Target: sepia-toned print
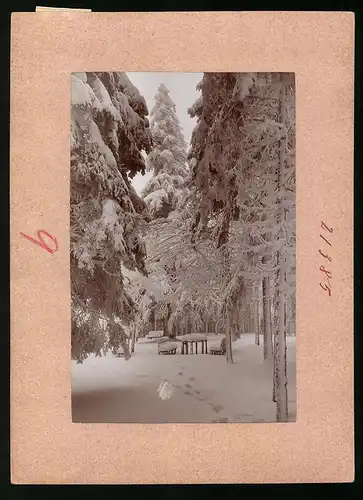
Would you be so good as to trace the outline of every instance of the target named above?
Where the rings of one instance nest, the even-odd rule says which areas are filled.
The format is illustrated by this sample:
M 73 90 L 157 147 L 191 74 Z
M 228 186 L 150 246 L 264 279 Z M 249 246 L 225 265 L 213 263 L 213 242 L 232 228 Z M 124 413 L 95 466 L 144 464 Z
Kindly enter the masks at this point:
M 71 340 L 72 368 L 72 422 L 97 423 L 239 423 L 296 421 L 296 206 L 295 75 L 291 73 L 164 73 L 87 72 L 72 74 L 71 98 L 70 207 L 70 250 L 72 317 Z

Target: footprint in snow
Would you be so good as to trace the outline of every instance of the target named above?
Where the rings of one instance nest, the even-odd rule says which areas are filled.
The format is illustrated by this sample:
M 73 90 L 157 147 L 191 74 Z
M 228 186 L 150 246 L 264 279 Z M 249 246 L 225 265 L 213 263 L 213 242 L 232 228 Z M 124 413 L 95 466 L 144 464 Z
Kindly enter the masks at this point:
M 190 377 L 189 379 L 190 381 L 194 381 L 195 379 L 195 377 Z
M 212 408 L 214 412 L 219 413 L 222 409 L 223 411 L 224 407 L 220 405 L 211 404 Z
M 191 388 L 193 387 L 189 384 L 186 384 L 185 387 Z
M 177 373 L 179 374 L 177 375 L 182 376 L 183 374 L 183 372 L 181 371 Z

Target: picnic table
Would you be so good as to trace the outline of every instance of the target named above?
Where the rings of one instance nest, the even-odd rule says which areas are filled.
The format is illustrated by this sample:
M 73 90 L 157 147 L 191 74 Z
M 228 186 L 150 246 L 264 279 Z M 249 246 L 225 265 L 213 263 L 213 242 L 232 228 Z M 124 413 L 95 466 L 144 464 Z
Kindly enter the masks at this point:
M 207 342 L 208 344 L 207 335 L 204 334 L 193 333 L 178 337 L 182 343 L 181 354 L 189 354 L 189 351 L 192 355 L 194 352 L 194 346 L 195 348 L 195 354 L 198 354 L 198 344 L 201 344 L 201 354 L 207 354 L 207 348 L 208 350 Z

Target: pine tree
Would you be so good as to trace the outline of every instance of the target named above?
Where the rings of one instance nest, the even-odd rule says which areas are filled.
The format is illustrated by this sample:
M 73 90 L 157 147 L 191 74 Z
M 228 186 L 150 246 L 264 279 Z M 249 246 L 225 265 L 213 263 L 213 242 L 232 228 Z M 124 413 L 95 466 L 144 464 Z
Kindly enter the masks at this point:
M 289 294 L 289 284 L 291 289 L 291 277 L 295 272 L 295 251 L 292 257 L 289 248 L 295 248 L 296 241 L 295 228 L 295 190 L 289 186 L 295 187 L 295 129 L 290 126 L 295 124 L 294 115 L 292 121 L 290 115 L 294 108 L 295 87 L 294 76 L 290 74 L 280 73 L 278 82 L 279 94 L 279 122 L 281 126 L 281 136 L 279 142 L 279 153 L 277 173 L 278 207 L 277 217 L 278 237 L 284 244 L 279 249 L 277 253 L 277 275 L 276 279 L 277 289 L 276 303 L 277 307 L 277 317 L 275 335 L 275 372 L 274 376 L 276 400 L 276 415 L 277 421 L 288 421 L 287 366 L 286 353 L 287 347 L 286 343 L 287 327 L 287 301 L 291 308 L 291 293 Z
M 154 147 L 148 157 L 148 169 L 153 172 L 153 176 L 143 190 L 142 196 L 152 216 L 156 218 L 168 216 L 176 207 L 186 192 L 185 182 L 188 174 L 186 148 L 186 144 L 176 112 L 176 107 L 169 94 L 169 90 L 164 84 L 160 84 L 155 99 L 155 105 L 151 112 L 151 130 Z
M 122 346 L 126 359 L 130 356 L 124 326 L 132 320 L 135 312 L 135 303 L 125 289 L 123 281 L 122 266 L 131 269 L 137 269 L 145 275 L 145 244 L 140 235 L 140 221 L 146 213 L 145 203 L 140 199 L 131 185 L 130 180 L 136 173 L 145 171 L 145 165 L 141 150 L 149 152 L 151 148 L 151 137 L 146 117 L 148 113 L 145 101 L 124 73 L 77 73 L 72 75 L 71 139 L 71 198 L 70 202 L 71 248 L 72 343 L 72 358 L 82 362 L 91 352 L 100 355 L 110 349 L 115 352 Z
M 198 116 L 198 121 L 192 137 L 191 162 L 193 166 L 192 178 L 195 191 L 194 241 L 210 232 L 211 223 L 214 227 L 216 247 L 223 253 L 225 281 L 222 296 L 224 303 L 222 310 L 225 316 L 225 327 L 227 331 L 227 357 L 232 331 L 229 319 L 234 317 L 233 311 L 239 298 L 246 299 L 246 285 L 254 281 L 263 288 L 266 357 L 271 357 L 272 333 L 274 329 L 275 346 L 274 355 L 276 368 L 274 378 L 277 383 L 277 420 L 286 420 L 286 338 L 286 313 L 282 314 L 282 303 L 285 299 L 293 306 L 295 263 L 295 112 L 294 104 L 295 92 L 293 75 L 264 73 L 235 74 L 209 73 L 204 75 L 200 87 L 202 95 L 190 110 L 191 116 Z M 271 279 L 274 285 L 277 302 L 276 313 L 272 318 Z
M 232 351 L 233 322 L 240 297 L 245 293 L 245 286 L 243 276 L 232 272 L 231 263 L 231 255 L 229 246 L 231 229 L 233 222 L 239 219 L 239 209 L 238 204 L 240 159 L 243 155 L 242 144 L 243 144 L 242 121 L 243 101 L 254 81 L 253 75 L 249 74 L 241 75 L 222 73 L 205 73 L 202 81 L 199 85 L 202 95 L 189 112 L 192 117 L 197 116 L 198 121 L 192 137 L 192 147 L 190 155 L 193 166 L 193 179 L 197 195 L 196 200 L 194 230 L 196 237 L 204 233 L 212 218 L 216 226 L 216 248 L 220 251 L 223 261 L 224 287 L 224 301 L 221 312 L 223 316 L 227 335 L 226 356 L 228 362 L 233 362 Z
M 187 182 L 188 171 L 186 150 L 186 146 L 179 120 L 176 114 L 176 106 L 170 97 L 169 92 L 164 84 L 160 84 L 155 99 L 155 104 L 151 112 L 151 132 L 153 140 L 153 150 L 148 154 L 147 166 L 154 174 L 143 190 L 142 195 L 151 215 L 154 219 L 162 221 L 167 219 L 181 203 L 188 193 Z M 173 313 L 173 306 L 176 294 L 177 284 L 175 261 L 164 262 L 162 266 L 158 263 L 154 263 L 149 259 L 148 264 L 153 274 L 158 276 L 159 281 L 163 283 L 162 292 L 156 301 L 155 296 L 151 293 L 153 312 L 162 322 L 165 336 L 176 337 L 176 325 L 169 323 Z M 163 233 L 166 227 L 162 224 L 148 229 L 147 240 L 152 246 L 155 240 L 163 239 Z

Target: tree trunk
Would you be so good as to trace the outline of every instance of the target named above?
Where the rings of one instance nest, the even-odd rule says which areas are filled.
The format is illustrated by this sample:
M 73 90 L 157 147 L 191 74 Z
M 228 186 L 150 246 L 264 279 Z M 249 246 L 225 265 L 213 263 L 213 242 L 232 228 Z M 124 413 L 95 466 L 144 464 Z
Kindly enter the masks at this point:
M 230 265 L 229 252 L 226 246 L 228 242 L 229 238 L 229 233 L 231 217 L 231 209 L 227 208 L 224 214 L 223 223 L 218 235 L 217 249 L 222 249 L 223 267 L 226 280 L 226 284 L 230 279 Z M 225 315 L 225 325 L 227 326 L 226 335 L 226 357 L 227 363 L 233 363 L 232 346 L 232 333 L 233 313 L 233 309 L 228 311 Z
M 233 320 L 231 327 L 231 341 L 234 342 L 237 338 L 237 327 L 236 323 L 235 314 Z
M 163 334 L 164 336 L 168 336 L 168 319 L 169 318 L 165 317 L 163 319 Z
M 124 354 L 124 358 L 126 361 L 130 359 L 131 357 L 129 346 L 126 335 L 125 334 L 122 338 L 121 342 L 121 346 Z
M 227 331 L 226 340 L 226 359 L 227 363 L 229 363 L 233 364 L 232 342 L 231 333 L 231 328 L 229 327 Z
M 257 301 L 258 297 L 257 288 L 254 282 L 251 286 L 250 310 L 251 322 L 251 332 L 255 334 L 255 345 L 259 345 L 259 338 L 258 317 L 258 305 Z
M 273 335 L 273 370 L 272 374 L 273 378 L 272 400 L 272 401 L 276 403 L 276 391 L 277 373 L 276 352 L 275 347 L 276 345 L 277 329 L 275 329 Z
M 283 256 L 280 250 L 277 254 L 277 327 L 275 348 L 276 378 L 275 382 L 276 398 L 276 419 L 279 423 L 288 421 L 288 406 L 287 383 L 286 337 L 285 293 L 286 274 Z M 282 185 L 284 176 L 285 154 L 287 143 L 286 130 L 285 137 L 280 139 L 280 147 L 278 181 L 279 205 L 277 225 L 281 225 L 284 219 L 285 212 L 281 202 L 280 190 Z M 285 85 L 281 80 L 280 107 L 280 121 L 285 126 L 285 106 L 284 102 L 285 92 Z M 281 237 L 281 229 L 278 236 Z M 282 80 L 283 76 L 281 73 L 280 77 Z
M 256 313 L 258 314 L 256 310 L 254 309 L 253 310 L 253 317 L 254 319 L 253 324 L 255 332 L 255 343 L 256 345 L 260 345 L 259 332 L 258 323 L 256 320 Z M 254 308 L 257 306 L 255 304 Z
M 276 337 L 274 358 L 275 362 L 275 390 L 276 412 L 276 418 L 278 422 L 286 422 L 288 418 L 287 371 L 286 354 L 286 335 L 285 314 L 285 306 L 283 300 L 283 295 L 280 290 L 278 293 L 278 316 L 277 320 L 278 326 Z M 280 278 L 283 272 L 279 272 L 280 276 L 279 281 L 281 287 L 283 284 L 283 279 Z
M 262 303 L 263 307 L 263 324 L 264 328 L 263 332 L 264 342 L 264 359 L 272 359 L 272 323 L 271 312 L 270 289 L 270 279 L 264 276 L 263 281 L 262 291 L 263 295 Z M 264 256 L 263 262 L 265 258 Z
M 233 308 L 233 310 L 231 313 L 231 319 L 230 317 L 231 325 L 231 342 L 233 342 L 237 339 L 237 335 L 238 311 L 238 304 L 236 303 Z
M 167 310 L 166 314 L 163 318 L 163 335 L 171 338 L 175 338 L 175 336 L 172 331 L 169 334 L 169 321 L 171 314 L 171 307 L 169 303 L 167 306 Z
M 254 304 L 255 312 L 256 334 L 257 336 L 257 345 L 260 345 L 260 287 L 256 285 L 255 290 L 255 306 Z
M 134 353 L 135 349 L 136 335 L 136 325 L 134 325 L 132 329 L 131 347 L 131 353 Z

